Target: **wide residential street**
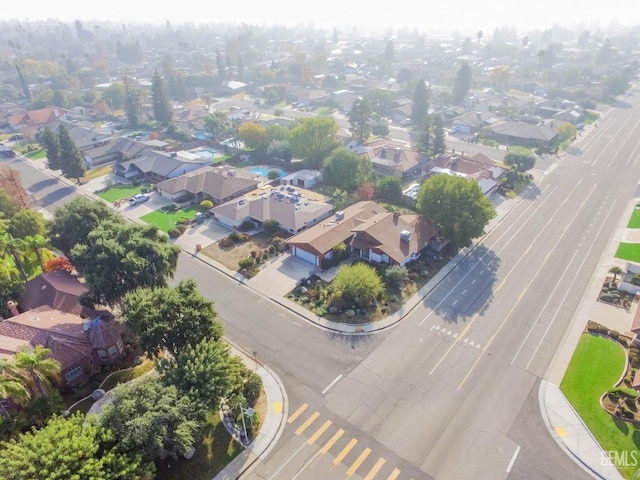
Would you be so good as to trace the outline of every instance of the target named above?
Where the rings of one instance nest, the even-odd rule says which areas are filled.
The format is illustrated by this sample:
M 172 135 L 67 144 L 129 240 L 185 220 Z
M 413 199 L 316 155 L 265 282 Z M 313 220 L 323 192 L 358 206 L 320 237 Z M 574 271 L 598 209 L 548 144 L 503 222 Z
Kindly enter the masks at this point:
M 571 321 L 602 252 L 625 207 L 635 195 L 640 169 L 640 128 L 639 97 L 632 96 L 610 110 L 572 146 L 569 153 L 549 167 L 539 183 L 529 189 L 508 214 L 437 287 L 392 330 L 367 336 L 344 336 L 324 331 L 187 253 L 181 255 L 175 279 L 194 278 L 205 295 L 214 300 L 225 329 L 225 336 L 274 370 L 286 385 L 289 421 L 275 449 L 243 478 L 276 480 L 355 479 L 575 479 L 587 476 L 557 445 L 544 426 L 537 403 L 539 385 Z M 22 161 L 7 162 L 21 171 L 24 185 L 37 196 L 38 206 L 51 210 L 75 193 Z

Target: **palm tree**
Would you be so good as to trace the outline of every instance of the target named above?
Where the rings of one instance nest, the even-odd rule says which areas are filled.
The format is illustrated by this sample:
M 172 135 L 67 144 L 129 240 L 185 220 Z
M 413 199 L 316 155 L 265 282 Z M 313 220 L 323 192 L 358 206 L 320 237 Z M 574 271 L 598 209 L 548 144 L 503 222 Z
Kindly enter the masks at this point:
M 15 366 L 27 372 L 34 384 L 37 391 L 40 396 L 46 396 L 49 383 L 49 379 L 60 372 L 61 366 L 59 362 L 51 357 L 51 350 L 46 348 L 41 345 L 37 345 L 32 351 L 27 347 L 18 352 L 15 357 Z
M 483 36 L 483 33 L 480 29 L 477 33 L 477 41 L 476 60 L 476 64 L 478 63 L 479 55 L 479 48 L 480 40 L 481 40 Z
M 0 359 L 0 400 L 3 400 L 9 397 L 17 404 L 24 405 L 28 402 L 31 396 L 29 391 L 24 382 L 24 379 L 20 377 L 14 364 L 4 359 Z M 9 419 L 10 417 L 1 401 L 0 403 L 0 412 L 5 418 Z
M 31 251 L 35 253 L 44 273 L 44 269 L 45 271 L 43 258 L 42 253 L 43 249 L 48 248 L 49 244 L 48 240 L 41 235 L 37 234 L 36 235 L 24 237 L 24 241 L 25 247 L 27 251 Z
M 18 269 L 25 281 L 29 280 L 28 279 L 23 266 L 21 255 L 25 250 L 24 240 L 14 237 L 10 234 L 5 232 L 0 237 L 0 256 L 6 253 L 9 253 L 13 256 L 16 267 Z
M 610 273 L 614 275 L 612 282 L 615 283 L 616 283 L 617 278 L 620 274 L 621 277 L 624 273 L 624 271 L 618 266 L 612 266 L 608 271 L 608 273 Z

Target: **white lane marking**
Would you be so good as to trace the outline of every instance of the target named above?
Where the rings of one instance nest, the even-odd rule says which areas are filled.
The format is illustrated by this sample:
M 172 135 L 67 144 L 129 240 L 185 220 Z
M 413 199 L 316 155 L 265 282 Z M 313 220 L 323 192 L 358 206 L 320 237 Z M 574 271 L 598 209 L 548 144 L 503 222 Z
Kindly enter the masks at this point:
M 506 473 L 510 473 L 511 470 L 514 464 L 521 449 L 521 448 L 518 444 L 516 448 L 516 449 L 507 467 L 506 472 Z
M 288 465 L 295 456 L 307 445 L 305 441 L 301 446 L 301 447 L 296 450 L 274 473 L 270 478 L 269 476 L 269 480 L 273 480 L 278 474 L 283 469 L 284 469 L 286 465 Z
M 323 395 L 333 386 L 344 376 L 341 374 L 340 374 L 320 393 Z

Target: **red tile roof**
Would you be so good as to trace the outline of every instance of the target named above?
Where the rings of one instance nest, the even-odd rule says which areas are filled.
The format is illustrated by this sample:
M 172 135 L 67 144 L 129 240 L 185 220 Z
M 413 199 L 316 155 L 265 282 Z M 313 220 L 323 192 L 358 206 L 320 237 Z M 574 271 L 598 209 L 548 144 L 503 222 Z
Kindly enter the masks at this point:
M 92 310 L 79 304 L 79 299 L 81 295 L 88 291 L 87 287 L 83 284 L 74 276 L 68 272 L 63 270 L 58 270 L 45 273 L 31 280 L 25 284 L 24 291 L 19 301 L 19 305 L 22 310 L 26 311 L 46 305 L 54 309 L 73 314 L 88 317 L 94 315 Z

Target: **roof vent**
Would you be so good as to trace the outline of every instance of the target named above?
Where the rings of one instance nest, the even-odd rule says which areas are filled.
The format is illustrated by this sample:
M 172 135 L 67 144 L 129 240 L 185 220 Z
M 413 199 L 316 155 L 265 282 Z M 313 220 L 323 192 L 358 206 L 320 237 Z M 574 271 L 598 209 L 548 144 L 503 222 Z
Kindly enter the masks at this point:
M 337 221 L 345 219 L 344 218 L 344 211 L 337 211 L 335 214 L 335 218 Z
M 411 232 L 407 230 L 403 230 L 400 234 L 401 241 L 407 242 L 410 240 Z

